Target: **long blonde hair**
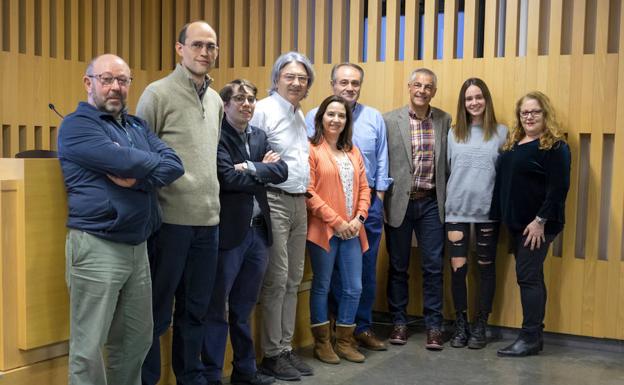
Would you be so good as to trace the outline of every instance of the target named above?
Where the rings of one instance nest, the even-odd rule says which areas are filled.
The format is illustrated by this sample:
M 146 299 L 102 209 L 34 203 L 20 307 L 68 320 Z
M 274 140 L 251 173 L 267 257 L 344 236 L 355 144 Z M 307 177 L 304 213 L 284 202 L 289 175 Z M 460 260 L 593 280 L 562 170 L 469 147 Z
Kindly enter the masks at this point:
M 521 105 L 528 99 L 534 100 L 538 102 L 542 110 L 543 132 L 539 139 L 540 143 L 539 148 L 545 150 L 550 150 L 557 141 L 566 141 L 560 125 L 557 119 L 554 108 L 549 98 L 543 93 L 539 91 L 532 91 L 523 96 L 517 101 L 515 111 L 515 121 L 507 140 L 503 147 L 503 151 L 507 151 L 512 149 L 515 143 L 519 142 L 526 135 L 522 126 L 520 114 Z

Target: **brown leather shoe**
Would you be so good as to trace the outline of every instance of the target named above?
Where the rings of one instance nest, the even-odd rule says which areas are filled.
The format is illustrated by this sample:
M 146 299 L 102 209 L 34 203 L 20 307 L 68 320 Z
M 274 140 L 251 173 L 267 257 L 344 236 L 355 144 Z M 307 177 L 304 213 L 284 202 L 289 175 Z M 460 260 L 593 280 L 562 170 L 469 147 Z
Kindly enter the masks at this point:
M 405 325 L 399 324 L 395 324 L 389 338 L 389 342 L 392 344 L 397 345 L 405 345 L 407 342 L 407 326 Z
M 433 328 L 427 330 L 426 349 L 430 350 L 434 350 L 438 351 L 443 349 L 443 342 L 441 329 Z
M 363 347 L 370 350 L 379 351 L 383 351 L 387 350 L 386 344 L 377 337 L 372 330 L 369 329 L 358 334 L 354 336 L 357 342 Z

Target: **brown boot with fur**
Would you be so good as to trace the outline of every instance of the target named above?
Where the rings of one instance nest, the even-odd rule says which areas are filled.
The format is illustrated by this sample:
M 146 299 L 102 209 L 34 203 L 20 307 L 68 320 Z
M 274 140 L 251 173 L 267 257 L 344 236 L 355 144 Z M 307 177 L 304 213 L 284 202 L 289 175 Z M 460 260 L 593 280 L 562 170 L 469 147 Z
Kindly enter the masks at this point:
M 314 357 L 323 362 L 331 364 L 336 364 L 340 363 L 340 359 L 334 351 L 330 342 L 330 325 L 328 321 L 327 323 L 312 326 L 311 329 L 314 339 Z
M 365 356 L 357 349 L 353 335 L 355 325 L 347 326 L 336 324 L 336 338 L 335 351 L 338 356 L 352 362 L 360 363 L 365 361 Z

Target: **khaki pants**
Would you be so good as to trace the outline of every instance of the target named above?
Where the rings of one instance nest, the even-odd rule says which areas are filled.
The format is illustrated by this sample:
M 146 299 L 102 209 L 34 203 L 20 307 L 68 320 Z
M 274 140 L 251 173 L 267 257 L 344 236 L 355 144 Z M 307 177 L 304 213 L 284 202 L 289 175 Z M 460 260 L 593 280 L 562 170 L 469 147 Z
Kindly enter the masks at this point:
M 135 246 L 108 241 L 77 230 L 69 230 L 66 242 L 66 280 L 70 294 L 70 311 L 69 385 L 139 385 L 141 381 L 141 366 L 151 344 L 153 331 L 151 296 L 151 282 L 145 241 Z M 106 364 L 103 357 L 104 348 L 107 356 Z
M 265 356 L 272 357 L 277 355 L 286 350 L 290 350 L 295 327 L 298 289 L 303 275 L 307 229 L 307 217 L 305 201 L 305 197 L 292 197 L 287 195 L 267 192 L 271 214 L 273 243 L 269 252 L 269 263 L 264 280 L 260 298 L 262 313 L 262 330 L 261 347 Z

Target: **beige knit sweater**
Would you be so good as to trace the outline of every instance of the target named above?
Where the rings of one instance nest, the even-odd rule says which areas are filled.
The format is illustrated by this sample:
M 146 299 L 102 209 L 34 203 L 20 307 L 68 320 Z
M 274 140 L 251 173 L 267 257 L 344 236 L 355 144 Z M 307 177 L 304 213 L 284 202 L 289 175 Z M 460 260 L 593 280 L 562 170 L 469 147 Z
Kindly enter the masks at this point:
M 216 161 L 221 121 L 223 117 L 223 104 L 217 92 L 208 86 L 201 102 L 188 71 L 179 64 L 169 76 L 149 84 L 141 96 L 137 106 L 137 115 L 146 120 L 149 125 L 166 144 L 173 148 L 182 160 L 186 173 L 172 184 L 159 190 L 159 200 L 162 208 L 163 223 L 194 226 L 211 226 L 219 224 L 219 186 L 216 169 Z

